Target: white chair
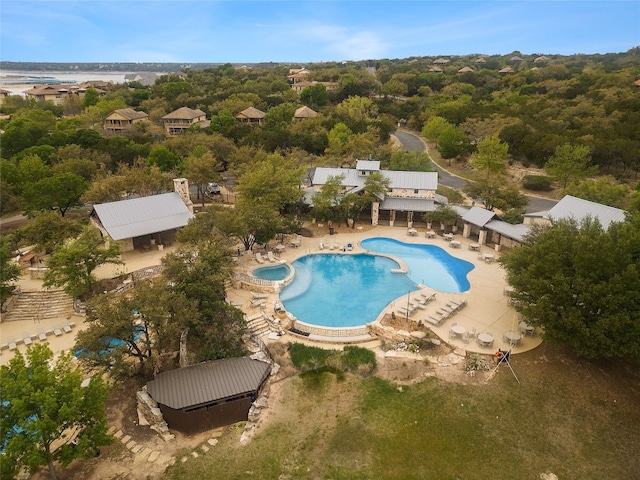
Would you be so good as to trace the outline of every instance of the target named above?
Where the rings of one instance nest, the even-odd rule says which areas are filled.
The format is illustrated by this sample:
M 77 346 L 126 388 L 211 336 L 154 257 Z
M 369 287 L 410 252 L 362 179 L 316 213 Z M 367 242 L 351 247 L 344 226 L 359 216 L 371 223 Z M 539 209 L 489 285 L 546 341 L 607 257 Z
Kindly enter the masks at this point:
M 267 254 L 267 256 L 270 262 L 275 263 L 278 261 L 274 256 L 272 251 L 268 251 Z
M 255 258 L 258 263 L 262 264 L 266 263 L 265 262 L 262 256 L 258 251 L 256 254 L 255 252 Z

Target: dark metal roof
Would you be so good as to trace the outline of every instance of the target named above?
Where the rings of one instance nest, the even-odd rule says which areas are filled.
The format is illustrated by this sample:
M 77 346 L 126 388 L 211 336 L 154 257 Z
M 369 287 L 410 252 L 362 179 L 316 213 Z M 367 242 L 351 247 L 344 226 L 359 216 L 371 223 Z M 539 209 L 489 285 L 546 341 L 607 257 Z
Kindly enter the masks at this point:
M 150 396 L 158 403 L 177 410 L 201 405 L 247 393 L 255 392 L 266 379 L 271 371 L 271 366 L 264 362 L 245 357 L 224 359 L 173 370 L 158 374 L 155 379 L 147 383 L 147 389 Z

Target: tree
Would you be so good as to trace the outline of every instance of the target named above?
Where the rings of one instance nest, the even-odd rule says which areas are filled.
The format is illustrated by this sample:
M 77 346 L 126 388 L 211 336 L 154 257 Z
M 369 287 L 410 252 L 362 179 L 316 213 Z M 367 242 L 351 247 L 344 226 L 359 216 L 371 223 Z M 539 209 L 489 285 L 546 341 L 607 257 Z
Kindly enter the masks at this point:
M 425 172 L 434 171 L 434 167 L 429 156 L 425 153 L 416 151 L 412 152 L 401 150 L 395 150 L 391 155 L 389 162 L 389 170 L 404 171 L 421 171 Z
M 328 101 L 328 93 L 324 84 L 318 83 L 310 87 L 305 87 L 300 94 L 300 100 L 312 108 L 318 108 L 327 105 Z
M 71 354 L 63 354 L 53 363 L 53 354 L 46 344 L 35 344 L 27 349 L 26 360 L 18 350 L 8 364 L 0 367 L 0 384 L 2 388 L 2 401 L 0 405 L 0 416 L 3 426 L 0 439 L 4 452 L 0 457 L 2 478 L 11 478 L 23 467 L 32 472 L 39 466 L 47 465 L 52 479 L 57 479 L 54 463 L 59 461 L 64 468 L 74 459 L 93 456 L 99 447 L 110 443 L 111 439 L 107 433 L 107 423 L 104 405 L 107 398 L 107 386 L 99 375 L 94 375 L 87 386 L 83 386 L 83 374 L 73 366 Z M 64 443 L 56 449 L 52 448 L 54 442 L 73 432 L 78 432 L 73 443 Z
M 568 346 L 578 355 L 590 358 L 623 358 L 640 359 L 640 262 L 638 258 L 638 246 L 640 242 L 640 215 L 636 214 L 623 223 L 613 223 L 606 232 L 597 221 L 587 218 L 579 224 L 572 220 L 560 220 L 551 227 L 536 229 L 526 240 L 524 245 L 503 255 L 500 260 L 507 273 L 507 280 L 514 288 L 513 297 L 520 312 L 529 322 L 543 328 L 545 340 Z
M 100 99 L 98 91 L 94 88 L 87 88 L 83 100 L 83 107 L 87 107 L 97 105 Z
M 303 197 L 304 193 L 301 187 L 301 182 L 305 169 L 299 166 L 291 159 L 287 159 L 277 154 L 271 154 L 264 161 L 254 164 L 252 168 L 244 173 L 238 180 L 237 190 L 241 195 L 239 202 L 257 203 L 270 207 L 280 214 L 288 204 L 294 204 Z
M 548 174 L 561 183 L 563 189 L 566 188 L 570 180 L 580 180 L 596 174 L 597 172 L 597 167 L 590 167 L 591 158 L 589 146 L 581 145 L 562 144 L 556 147 L 554 154 L 544 165 L 545 170 Z
M 67 211 L 73 207 L 78 207 L 82 205 L 81 199 L 82 195 L 88 186 L 87 182 L 81 177 L 72 173 L 59 173 L 26 186 L 23 193 L 23 207 L 27 215 L 34 216 L 38 211 L 49 210 L 57 210 L 64 217 Z
M 442 230 L 446 231 L 446 227 L 454 224 L 460 217 L 456 210 L 449 206 L 444 204 L 439 204 L 435 210 L 431 212 L 426 212 L 424 215 L 424 219 L 426 223 L 438 222 L 440 225 Z
M 20 278 L 21 274 L 21 270 L 18 264 L 13 261 L 14 259 L 13 246 L 10 237 L 3 234 L 0 238 L 0 270 L 2 273 L 0 276 L 0 305 L 2 305 L 11 295 L 15 287 L 14 281 Z
M 186 174 L 192 184 L 196 186 L 198 190 L 198 197 L 202 199 L 202 206 L 204 209 L 205 201 L 205 196 L 204 194 L 206 186 L 211 182 L 215 182 L 220 180 L 222 167 L 219 162 L 215 159 L 212 153 L 204 147 L 197 147 L 187 159 L 187 163 Z
M 147 159 L 147 163 L 151 165 L 155 165 L 163 172 L 171 172 L 175 170 L 178 165 L 179 161 L 178 157 L 164 146 L 159 145 L 152 148 Z
M 527 198 L 519 192 L 517 188 L 504 179 L 501 184 L 485 178 L 475 182 L 468 182 L 464 190 L 469 197 L 479 200 L 484 206 L 488 210 L 492 211 L 496 208 L 503 211 L 514 209 L 521 209 L 527 205 Z
M 185 319 L 188 330 L 188 343 L 194 351 L 195 362 L 245 355 L 245 350 L 242 338 L 246 328 L 243 312 L 227 303 L 225 299 L 225 284 L 233 268 L 230 252 L 226 245 L 212 242 L 207 244 L 187 245 L 164 257 L 163 262 L 165 269 L 164 274 L 174 287 L 175 292 L 184 295 L 189 302 L 193 302 L 197 315 L 190 316 Z
M 313 209 L 312 213 L 315 219 L 322 222 L 336 221 L 340 218 L 337 208 L 340 203 L 340 198 L 344 189 L 342 185 L 345 175 L 342 174 L 334 176 L 329 176 L 323 185 L 321 190 L 313 194 L 312 199 Z
M 450 160 L 451 158 L 455 158 L 467 151 L 469 146 L 468 142 L 464 133 L 454 126 L 451 125 L 444 128 L 443 130 L 437 138 L 437 146 L 439 151 L 443 158 Z
M 438 116 L 434 116 L 427 121 L 423 127 L 422 131 L 422 135 L 431 140 L 436 141 L 439 136 L 447 127 L 452 125 L 443 118 Z
M 478 144 L 477 151 L 472 157 L 472 164 L 478 169 L 486 172 L 486 178 L 489 179 L 491 174 L 499 174 L 503 172 L 506 166 L 505 162 L 508 151 L 508 145 L 501 142 L 497 134 L 495 134 L 484 139 Z
M 32 221 L 27 224 L 20 232 L 23 241 L 30 245 L 35 245 L 35 248 L 46 253 L 51 253 L 57 245 L 62 245 L 67 239 L 74 238 L 82 232 L 82 227 L 78 221 L 69 219 L 61 216 L 54 212 L 49 211 L 37 214 Z
M 131 293 L 126 295 L 105 294 L 90 303 L 87 316 L 88 328 L 78 333 L 74 349 L 81 352 L 79 357 L 82 362 L 92 367 L 97 366 L 107 369 L 117 376 L 128 376 L 134 371 L 151 378 L 156 371 L 163 355 L 178 351 L 179 340 L 181 332 L 185 327 L 186 319 L 198 315 L 193 306 L 184 296 L 169 289 L 166 281 L 163 277 L 152 282 L 138 282 Z
M 622 209 L 626 208 L 631 194 L 631 190 L 627 184 L 618 182 L 613 176 L 605 176 L 593 179 L 587 179 L 581 182 L 571 182 L 564 191 L 565 195 L 570 195 L 587 200 L 598 203 Z
M 91 291 L 96 281 L 93 273 L 96 268 L 105 264 L 123 264 L 119 258 L 120 248 L 117 243 L 109 242 L 107 246 L 98 229 L 92 226 L 86 226 L 78 238 L 57 247 L 47 263 L 48 270 L 44 273 L 43 282 L 44 287 L 54 286 L 61 287 L 70 295 L 77 297 Z

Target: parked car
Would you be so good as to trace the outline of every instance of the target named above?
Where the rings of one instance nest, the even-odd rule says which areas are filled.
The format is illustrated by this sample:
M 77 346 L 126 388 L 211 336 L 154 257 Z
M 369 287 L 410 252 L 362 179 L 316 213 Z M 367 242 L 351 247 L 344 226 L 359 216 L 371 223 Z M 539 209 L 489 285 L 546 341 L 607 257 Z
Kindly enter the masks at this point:
M 221 193 L 219 185 L 215 183 L 208 183 L 207 187 L 205 189 L 205 194 L 210 195 L 217 195 Z

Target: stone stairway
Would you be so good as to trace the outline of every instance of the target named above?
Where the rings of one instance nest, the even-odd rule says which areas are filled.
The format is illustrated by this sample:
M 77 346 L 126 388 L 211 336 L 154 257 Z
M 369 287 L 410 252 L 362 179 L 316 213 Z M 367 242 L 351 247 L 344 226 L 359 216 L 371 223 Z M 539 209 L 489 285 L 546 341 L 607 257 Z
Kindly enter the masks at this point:
M 6 314 L 5 321 L 36 320 L 51 318 L 67 318 L 73 314 L 73 298 L 61 290 L 45 290 L 41 291 L 24 291 L 20 293 L 10 311 Z
M 270 332 L 271 330 L 268 322 L 266 318 L 262 315 L 255 315 L 255 316 L 247 318 L 247 328 L 254 336 L 260 337 Z

